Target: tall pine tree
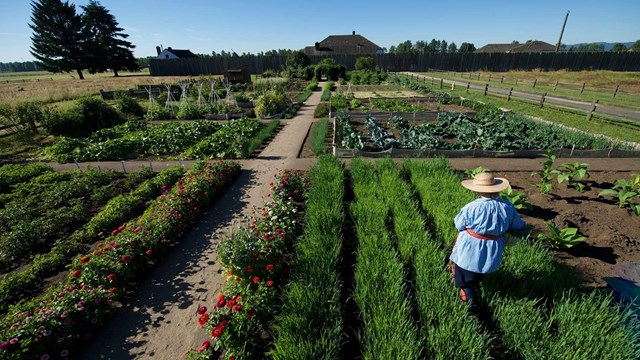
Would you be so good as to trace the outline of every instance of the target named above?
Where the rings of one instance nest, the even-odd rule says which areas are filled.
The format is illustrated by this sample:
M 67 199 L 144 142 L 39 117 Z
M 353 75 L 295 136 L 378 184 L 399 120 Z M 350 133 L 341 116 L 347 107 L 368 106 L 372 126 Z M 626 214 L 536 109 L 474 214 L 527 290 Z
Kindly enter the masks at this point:
M 87 40 L 86 34 L 83 30 L 82 19 L 76 12 L 75 5 L 59 0 L 40 0 L 31 2 L 32 10 L 31 22 L 29 25 L 33 31 L 31 53 L 38 61 L 38 65 L 44 69 L 53 72 L 67 72 L 76 71 L 80 79 L 84 79 L 82 71 L 85 67 L 85 47 Z
M 132 49 L 136 47 L 126 40 L 130 35 L 121 32 L 125 29 L 119 27 L 115 17 L 103 6 L 97 1 L 93 0 L 86 6 L 82 6 L 84 13 L 82 17 L 84 25 L 84 29 L 90 36 L 87 48 L 87 67 L 90 73 L 103 72 L 112 69 L 114 73 L 114 76 L 118 76 L 118 71 L 123 70 L 135 71 L 139 69 L 138 63 L 132 53 Z

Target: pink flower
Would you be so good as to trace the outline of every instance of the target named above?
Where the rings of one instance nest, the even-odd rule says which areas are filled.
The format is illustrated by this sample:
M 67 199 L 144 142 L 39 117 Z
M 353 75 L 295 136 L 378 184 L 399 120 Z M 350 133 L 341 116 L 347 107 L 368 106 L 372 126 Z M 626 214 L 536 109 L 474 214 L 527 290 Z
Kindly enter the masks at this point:
M 67 357 L 69 353 L 69 351 L 65 349 L 66 350 L 62 350 L 60 353 L 60 356 L 63 357 Z
M 207 309 L 207 307 L 205 306 L 200 306 L 197 311 L 198 316 L 199 315 L 203 315 L 202 314 L 206 313 Z
M 47 354 L 45 354 L 41 356 L 40 359 L 41 360 L 49 360 L 50 356 Z
M 151 256 L 153 252 L 151 249 L 148 250 L 144 253 L 149 256 Z

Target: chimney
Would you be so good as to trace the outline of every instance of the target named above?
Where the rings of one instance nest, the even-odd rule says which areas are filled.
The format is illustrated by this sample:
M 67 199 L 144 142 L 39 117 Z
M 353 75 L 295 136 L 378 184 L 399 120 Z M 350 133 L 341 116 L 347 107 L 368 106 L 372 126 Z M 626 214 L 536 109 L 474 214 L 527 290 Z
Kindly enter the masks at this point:
M 172 49 L 172 47 L 167 47 L 167 50 L 171 51 Z
M 156 46 L 157 55 L 161 55 L 159 54 L 161 53 L 160 46 Z
M 356 30 L 352 31 L 352 35 L 356 35 L 356 31 L 354 31 Z
M 319 42 L 315 42 L 315 50 L 319 50 L 320 46 Z

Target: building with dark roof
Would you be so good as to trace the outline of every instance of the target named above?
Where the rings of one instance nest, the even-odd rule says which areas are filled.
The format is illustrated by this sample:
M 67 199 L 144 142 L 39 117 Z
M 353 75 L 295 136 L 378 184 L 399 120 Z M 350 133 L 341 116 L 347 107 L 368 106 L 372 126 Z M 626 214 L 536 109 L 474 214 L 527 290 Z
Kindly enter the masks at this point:
M 156 47 L 157 53 L 157 59 L 173 59 L 194 58 L 198 58 L 198 56 L 189 50 L 184 50 L 172 49 L 170 46 L 163 50 L 158 46 Z
M 556 46 L 542 41 L 535 40 L 528 43 L 522 44 L 488 44 L 480 48 L 479 48 L 474 52 L 478 53 L 547 53 L 556 51 Z M 562 48 L 558 51 L 564 51 Z
M 353 31 L 351 35 L 333 35 L 329 36 L 320 42 L 316 42 L 314 46 L 305 47 L 304 52 L 307 56 L 318 55 L 375 55 L 383 53 L 383 49 L 379 46 L 362 36 Z

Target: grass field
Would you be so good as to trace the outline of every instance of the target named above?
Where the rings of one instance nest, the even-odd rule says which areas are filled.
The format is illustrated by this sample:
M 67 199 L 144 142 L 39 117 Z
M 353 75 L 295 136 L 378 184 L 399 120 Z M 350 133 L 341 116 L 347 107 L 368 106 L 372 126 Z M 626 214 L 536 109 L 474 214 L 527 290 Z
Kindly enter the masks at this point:
M 475 72 L 471 73 L 449 72 L 432 72 L 420 73 L 424 75 L 452 80 L 468 82 L 472 84 L 487 84 L 491 87 L 517 90 L 540 94 L 546 93 L 550 95 L 589 102 L 598 99 L 600 104 L 605 104 L 640 109 L 640 72 L 588 71 L 580 71 L 576 72 L 564 71 L 545 72 L 541 71 L 510 71 L 508 72 Z M 613 94 L 619 84 L 618 91 L 614 99 Z M 585 86 L 581 93 L 583 82 Z
M 44 72 L 0 73 L 0 103 L 17 103 L 29 101 L 35 101 L 54 102 L 72 99 L 83 95 L 98 94 L 101 89 L 106 91 L 119 90 L 134 88 L 138 85 L 143 85 L 167 83 L 175 83 L 181 80 L 194 78 L 189 76 L 180 76 L 154 77 L 150 76 L 148 70 L 132 73 L 122 72 L 119 77 L 115 77 L 110 73 L 93 74 L 85 73 L 85 80 L 79 80 L 76 75 L 71 73 L 55 74 Z

